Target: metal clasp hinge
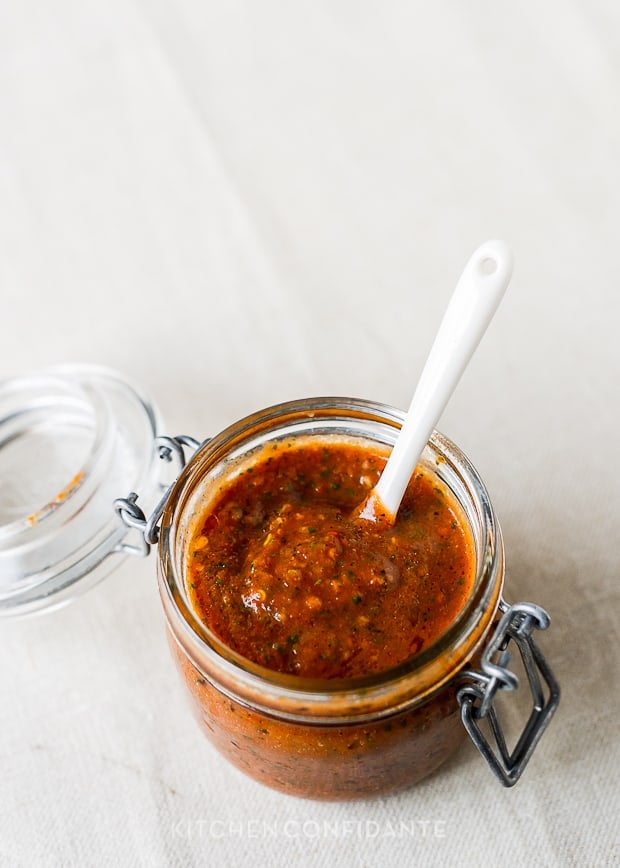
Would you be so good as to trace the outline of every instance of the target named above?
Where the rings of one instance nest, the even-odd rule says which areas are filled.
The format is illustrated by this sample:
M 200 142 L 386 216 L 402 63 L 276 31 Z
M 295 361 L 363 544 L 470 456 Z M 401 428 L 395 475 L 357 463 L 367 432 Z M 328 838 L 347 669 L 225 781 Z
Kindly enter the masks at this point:
M 118 498 L 114 500 L 114 509 L 127 528 L 139 530 L 138 544 L 134 545 L 123 541 L 114 549 L 120 553 L 143 557 L 148 556 L 152 545 L 158 544 L 160 529 L 158 523 L 161 518 L 174 483 L 166 487 L 156 506 L 148 518 L 142 509 L 137 503 L 138 493 L 131 492 L 124 498 Z M 200 447 L 201 443 L 189 435 L 180 435 L 175 437 L 159 436 L 155 438 L 155 448 L 158 456 L 162 461 L 171 462 L 176 459 L 178 470 L 175 479 L 188 461 L 184 450 L 189 449 L 192 454 Z
M 457 692 L 462 721 L 473 742 L 503 786 L 511 787 L 518 781 L 559 703 L 560 689 L 543 655 L 531 636 L 534 629 L 544 630 L 549 626 L 550 618 L 545 610 L 534 604 L 523 602 L 506 608 L 493 637 L 482 656 L 481 671 L 464 671 L 459 678 L 466 682 Z M 518 676 L 506 668 L 512 657 L 507 648 L 512 640 L 520 652 L 533 700 L 533 708 L 516 745 L 510 753 L 494 704 L 494 699 L 498 690 L 513 691 L 519 688 Z M 480 723 L 483 719 L 487 721 L 493 745 L 482 731 Z M 541 678 L 548 688 L 546 697 Z

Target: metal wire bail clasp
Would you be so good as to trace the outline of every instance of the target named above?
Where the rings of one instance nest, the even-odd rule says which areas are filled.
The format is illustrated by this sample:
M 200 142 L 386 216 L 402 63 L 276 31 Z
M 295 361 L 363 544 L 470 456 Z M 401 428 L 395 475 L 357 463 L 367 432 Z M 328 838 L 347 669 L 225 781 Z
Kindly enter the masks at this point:
M 460 675 L 465 684 L 456 692 L 463 723 L 475 745 L 501 783 L 507 787 L 513 786 L 519 779 L 559 703 L 560 689 L 543 655 L 535 643 L 531 633 L 536 629 L 545 630 L 551 621 L 545 610 L 535 604 L 524 602 L 508 607 L 503 603 L 505 610 L 492 639 L 482 656 L 481 671 L 465 671 Z M 512 640 L 520 652 L 533 700 L 533 708 L 513 752 L 508 751 L 504 734 L 493 702 L 498 690 L 515 691 L 519 686 L 517 676 L 506 668 L 512 656 L 507 649 Z M 483 734 L 480 723 L 486 718 L 494 746 Z M 540 676 L 548 688 L 546 698 Z
M 162 515 L 174 482 L 166 487 L 161 497 L 148 519 L 142 509 L 137 503 L 138 493 L 130 492 L 125 498 L 118 498 L 114 500 L 114 509 L 126 527 L 138 530 L 138 544 L 134 545 L 123 541 L 116 547 L 116 551 L 126 554 L 144 557 L 150 553 L 151 546 L 157 544 L 159 537 L 159 527 L 158 523 Z M 192 455 L 202 444 L 194 438 L 187 435 L 180 435 L 175 437 L 159 436 L 155 439 L 155 448 L 159 458 L 163 461 L 168 462 L 176 461 L 178 469 L 175 479 L 186 464 L 187 458 L 184 450 L 188 449 Z

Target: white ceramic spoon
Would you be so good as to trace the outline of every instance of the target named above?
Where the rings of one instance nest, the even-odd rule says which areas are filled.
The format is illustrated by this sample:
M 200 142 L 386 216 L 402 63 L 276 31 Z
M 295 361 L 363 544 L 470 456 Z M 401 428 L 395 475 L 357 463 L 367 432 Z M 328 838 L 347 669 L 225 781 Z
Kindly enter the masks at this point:
M 359 518 L 394 522 L 404 493 L 422 452 L 440 416 L 490 322 L 508 285 L 512 271 L 512 254 L 507 244 L 498 240 L 490 240 L 481 245 L 474 253 L 465 267 L 445 313 L 419 381 L 404 423 L 380 479 L 358 511 Z

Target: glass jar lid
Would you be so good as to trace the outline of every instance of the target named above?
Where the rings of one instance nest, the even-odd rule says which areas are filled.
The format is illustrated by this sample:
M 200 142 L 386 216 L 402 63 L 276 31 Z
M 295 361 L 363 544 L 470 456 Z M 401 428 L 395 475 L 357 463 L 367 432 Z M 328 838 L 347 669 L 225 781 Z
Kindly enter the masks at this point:
M 124 557 L 123 542 L 129 531 L 116 514 L 112 503 L 121 493 L 138 490 L 146 507 L 153 506 L 161 495 L 160 463 L 153 444 L 161 429 L 157 409 L 134 384 L 117 372 L 97 366 L 75 365 L 51 368 L 37 374 L 0 381 L 0 615 L 18 615 L 66 604 L 78 593 L 93 585 L 118 565 Z

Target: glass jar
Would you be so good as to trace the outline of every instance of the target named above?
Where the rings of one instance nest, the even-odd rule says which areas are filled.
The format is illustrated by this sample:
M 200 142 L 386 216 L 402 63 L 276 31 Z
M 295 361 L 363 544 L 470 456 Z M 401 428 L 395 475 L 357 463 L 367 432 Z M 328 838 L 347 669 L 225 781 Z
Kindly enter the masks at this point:
M 243 419 L 201 447 L 173 486 L 163 511 L 159 541 L 159 583 L 172 651 L 197 717 L 211 742 L 234 765 L 263 783 L 293 795 L 324 799 L 353 799 L 367 797 L 412 785 L 441 766 L 460 745 L 468 729 L 500 779 L 509 785 L 515 781 L 533 748 L 530 738 L 511 756 L 500 738 L 493 752 L 476 719 L 483 703 L 493 728 L 492 694 L 500 687 L 515 687 L 515 678 L 490 657 L 511 638 L 540 655 L 530 638 L 533 627 L 546 627 L 546 613 L 530 604 L 511 611 L 500 601 L 505 570 L 501 532 L 484 485 L 472 465 L 454 444 L 435 432 L 421 459 L 451 491 L 471 528 L 475 545 L 476 577 L 468 603 L 445 634 L 429 648 L 393 669 L 365 678 L 319 680 L 281 674 L 252 663 L 229 648 L 198 619 L 190 603 L 185 578 L 192 519 L 230 472 L 265 443 L 299 437 L 345 438 L 392 447 L 404 418 L 402 411 L 366 401 L 347 399 L 314 399 L 284 404 Z M 540 691 L 536 731 L 528 734 L 537 740 L 558 700 L 557 687 L 541 657 L 548 694 L 546 702 Z
M 376 675 L 348 680 L 313 680 L 277 673 L 256 665 L 229 649 L 198 619 L 189 602 L 184 568 L 192 515 L 230 470 L 269 441 L 300 436 L 354 438 L 389 448 L 394 444 L 405 414 L 390 407 L 355 399 L 311 399 L 280 405 L 247 417 L 201 445 L 191 437 L 163 437 L 156 408 L 132 382 L 116 372 L 93 366 L 66 366 L 0 384 L 0 616 L 31 614 L 64 605 L 116 567 L 127 556 L 144 556 L 159 542 L 159 585 L 172 652 L 206 734 L 225 757 L 256 779 L 287 792 L 315 798 L 355 799 L 411 785 L 443 764 L 468 733 L 498 779 L 508 787 L 518 780 L 558 703 L 559 689 L 531 634 L 548 626 L 547 614 L 531 602 L 509 607 L 503 602 L 504 558 L 501 534 L 486 490 L 474 468 L 454 444 L 435 431 L 421 458 L 451 492 L 470 527 L 475 546 L 476 578 L 468 602 L 450 628 L 430 647 L 395 668 Z M 520 652 L 533 702 L 531 713 L 513 750 L 508 749 L 495 708 L 496 693 L 517 688 L 518 680 L 508 666 L 512 646 Z M 185 467 L 185 451 L 195 453 Z

